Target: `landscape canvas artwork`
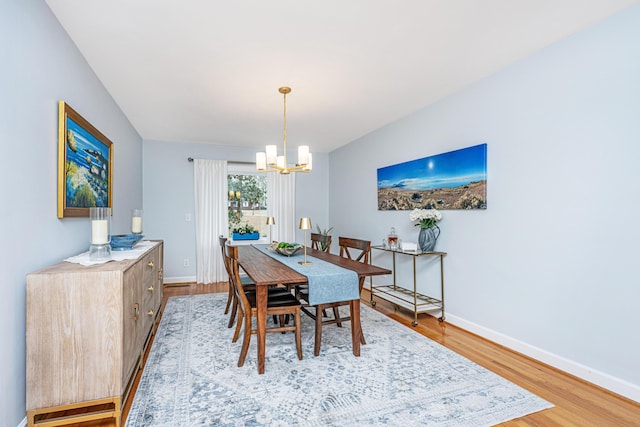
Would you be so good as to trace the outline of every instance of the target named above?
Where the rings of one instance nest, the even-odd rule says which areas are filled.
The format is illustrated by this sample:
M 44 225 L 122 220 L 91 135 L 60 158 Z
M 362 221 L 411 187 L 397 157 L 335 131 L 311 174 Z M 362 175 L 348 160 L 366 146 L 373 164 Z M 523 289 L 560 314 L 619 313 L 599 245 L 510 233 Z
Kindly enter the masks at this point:
M 63 101 L 59 102 L 59 136 L 58 217 L 69 217 L 89 216 L 89 207 L 111 207 L 112 193 L 112 142 L 101 133 Z
M 487 143 L 474 146 L 377 169 L 378 210 L 411 210 L 415 208 L 451 210 L 456 209 L 487 209 L 486 197 L 487 171 Z

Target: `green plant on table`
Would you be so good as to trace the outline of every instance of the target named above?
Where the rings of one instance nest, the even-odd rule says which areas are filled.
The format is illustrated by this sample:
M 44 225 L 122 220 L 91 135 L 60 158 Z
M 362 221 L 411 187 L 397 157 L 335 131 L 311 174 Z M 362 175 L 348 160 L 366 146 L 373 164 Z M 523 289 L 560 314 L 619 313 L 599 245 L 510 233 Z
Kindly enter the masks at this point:
M 316 226 L 318 233 L 319 234 L 327 236 L 329 236 L 329 234 L 333 229 L 333 227 L 327 228 L 329 229 L 322 230 L 320 226 L 318 225 L 316 225 Z M 320 242 L 321 249 L 323 252 L 326 248 L 326 243 L 324 242 Z
M 296 246 L 300 246 L 298 244 L 294 244 L 285 242 L 281 242 L 276 246 L 279 248 L 295 248 Z
M 232 229 L 232 233 L 243 234 L 248 234 L 257 233 L 257 231 L 253 225 L 249 224 L 245 224 L 245 225 Z

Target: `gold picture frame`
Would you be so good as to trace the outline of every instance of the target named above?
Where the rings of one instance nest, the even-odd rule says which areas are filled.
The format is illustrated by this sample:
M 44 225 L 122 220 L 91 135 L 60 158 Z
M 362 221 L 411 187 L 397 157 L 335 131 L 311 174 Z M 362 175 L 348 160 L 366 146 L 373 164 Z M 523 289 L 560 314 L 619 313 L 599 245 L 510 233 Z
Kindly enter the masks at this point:
M 59 101 L 58 164 L 58 218 L 71 217 L 89 217 L 89 207 L 107 207 L 112 208 L 112 181 L 113 143 L 64 101 Z

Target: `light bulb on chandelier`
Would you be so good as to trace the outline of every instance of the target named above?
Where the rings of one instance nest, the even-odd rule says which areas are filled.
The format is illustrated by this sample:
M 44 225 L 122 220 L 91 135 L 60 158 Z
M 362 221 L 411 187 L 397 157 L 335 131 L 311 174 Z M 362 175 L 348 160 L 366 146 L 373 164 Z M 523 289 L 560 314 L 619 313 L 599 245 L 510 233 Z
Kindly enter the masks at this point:
M 283 142 L 283 155 L 279 156 L 276 145 L 267 145 L 265 151 L 256 153 L 256 167 L 259 172 L 278 172 L 282 174 L 288 174 L 292 172 L 310 172 L 312 169 L 312 155 L 309 151 L 309 146 L 303 145 L 298 147 L 298 163 L 294 165 L 288 165 L 286 156 L 287 150 L 286 95 L 291 92 L 291 88 L 287 87 L 280 87 L 278 91 L 284 95 L 284 119 Z

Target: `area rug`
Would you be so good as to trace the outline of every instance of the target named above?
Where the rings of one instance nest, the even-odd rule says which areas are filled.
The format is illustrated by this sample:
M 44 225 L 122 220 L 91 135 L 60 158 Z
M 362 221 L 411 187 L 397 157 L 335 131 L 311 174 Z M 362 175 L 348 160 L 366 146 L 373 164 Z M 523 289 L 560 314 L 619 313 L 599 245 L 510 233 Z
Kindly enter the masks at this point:
M 126 422 L 127 427 L 241 426 L 490 426 L 551 407 L 549 403 L 478 365 L 366 306 L 362 306 L 361 321 L 367 344 L 362 346 L 360 358 L 352 355 L 350 327 L 324 326 L 320 357 L 313 357 L 314 323 L 303 314 L 303 360 L 297 359 L 293 333 L 267 333 L 265 374 L 258 376 L 256 339 L 253 335 L 245 365 L 240 369 L 236 365 L 242 342 L 231 343 L 233 329 L 227 329 L 228 316 L 223 313 L 227 294 L 207 294 L 169 298 Z

